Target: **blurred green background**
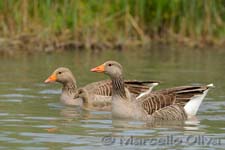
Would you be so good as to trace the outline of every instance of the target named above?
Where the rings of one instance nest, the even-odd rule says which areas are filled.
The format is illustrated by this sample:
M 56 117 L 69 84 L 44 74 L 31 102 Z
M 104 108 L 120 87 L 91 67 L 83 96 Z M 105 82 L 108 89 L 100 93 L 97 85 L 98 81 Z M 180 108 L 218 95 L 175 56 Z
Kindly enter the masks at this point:
M 49 49 L 51 50 L 59 48 L 117 48 L 124 45 L 132 46 L 148 44 L 152 42 L 158 42 L 168 44 L 178 44 L 192 46 L 210 46 L 212 45 L 223 46 L 225 42 L 224 38 L 225 34 L 225 0 L 106 0 L 34 0 L 10 0 L 6 1 L 0 1 L 0 32 L 1 36 L 0 45 L 0 50 L 12 44 L 16 49 L 28 49 L 39 46 L 38 50 Z M 31 47 L 23 46 L 24 43 L 30 43 Z M 1 44 L 9 42 L 10 44 Z

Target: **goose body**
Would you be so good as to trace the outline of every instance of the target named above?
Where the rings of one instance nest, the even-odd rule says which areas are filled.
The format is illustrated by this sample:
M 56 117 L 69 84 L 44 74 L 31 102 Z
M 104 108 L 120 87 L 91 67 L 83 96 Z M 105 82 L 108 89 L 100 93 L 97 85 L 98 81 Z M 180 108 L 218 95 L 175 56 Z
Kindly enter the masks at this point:
M 63 85 L 61 94 L 60 99 L 61 102 L 66 105 L 73 105 L 82 106 L 83 108 L 90 109 L 94 109 L 103 110 L 107 109 L 107 110 L 111 108 L 112 83 L 111 80 L 105 80 L 91 83 L 86 85 L 86 86 L 78 88 L 76 84 L 76 80 L 69 68 L 61 67 L 55 70 L 45 81 L 45 83 L 59 82 Z M 141 93 L 148 91 L 153 88 L 151 86 L 155 84 L 153 83 L 159 83 L 156 81 L 142 81 L 132 80 L 128 80 L 124 82 L 126 86 L 130 91 L 130 92 L 137 96 Z
M 109 75 L 112 81 L 112 113 L 113 117 L 122 118 L 130 118 L 140 120 L 146 120 L 150 121 L 157 120 L 183 120 L 196 114 L 201 103 L 204 98 L 208 92 L 209 88 L 213 86 L 212 84 L 204 86 L 183 86 L 171 88 L 153 92 L 146 92 L 141 95 L 137 96 L 129 92 L 129 91 L 125 86 L 123 79 L 122 71 L 122 66 L 118 62 L 112 61 L 108 61 L 103 64 L 91 70 L 93 72 L 103 72 L 108 75 Z

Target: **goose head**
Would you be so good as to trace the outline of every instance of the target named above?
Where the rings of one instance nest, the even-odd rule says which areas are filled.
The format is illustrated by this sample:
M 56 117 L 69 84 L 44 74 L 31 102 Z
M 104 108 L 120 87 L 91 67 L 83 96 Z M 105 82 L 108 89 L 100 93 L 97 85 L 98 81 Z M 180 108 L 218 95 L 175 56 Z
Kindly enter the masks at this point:
M 118 62 L 114 61 L 108 61 L 104 63 L 103 64 L 92 69 L 90 70 L 93 72 L 104 73 L 110 76 L 111 77 L 123 76 L 122 75 L 123 69 L 121 65 Z
M 59 67 L 61 68 L 58 68 L 43 82 L 48 83 L 58 82 L 65 85 L 66 84 L 71 82 L 75 83 L 75 79 L 72 73 L 69 69 L 64 67 Z

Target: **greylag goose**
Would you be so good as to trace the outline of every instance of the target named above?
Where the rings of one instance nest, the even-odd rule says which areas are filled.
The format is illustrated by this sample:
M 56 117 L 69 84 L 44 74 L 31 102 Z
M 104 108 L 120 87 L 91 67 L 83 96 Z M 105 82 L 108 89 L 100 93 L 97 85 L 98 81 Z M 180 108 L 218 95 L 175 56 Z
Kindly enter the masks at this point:
M 61 97 L 60 95 L 60 100 L 63 104 L 68 105 L 76 105 L 80 106 L 84 103 L 83 102 L 81 98 L 74 99 L 74 96 L 77 90 L 77 87 L 76 80 L 71 71 L 70 70 L 70 69 L 63 67 L 59 67 L 43 82 L 48 83 L 50 83 L 57 82 L 62 84 L 63 85 L 62 90 Z
M 105 80 L 97 82 L 92 83 L 80 88 L 77 87 L 75 78 L 69 68 L 61 67 L 55 70 L 44 82 L 47 83 L 58 82 L 62 84 L 63 86 L 61 95 L 60 100 L 63 103 L 67 105 L 74 105 L 83 106 L 83 107 L 92 109 L 92 106 L 101 109 L 105 107 L 109 109 L 111 105 L 111 101 L 112 85 L 111 80 Z M 150 92 L 154 86 L 158 85 L 159 81 L 141 81 L 131 80 L 127 80 L 125 81 L 125 85 L 129 90 L 130 92 L 137 96 L 141 93 L 146 92 Z
M 123 71 L 122 67 L 118 62 L 112 61 L 108 61 L 103 64 L 90 70 L 94 72 L 104 73 L 111 77 L 113 87 L 112 92 L 112 116 L 120 118 L 126 118 L 151 121 L 158 120 L 183 120 L 193 116 L 197 113 L 199 107 L 203 99 L 206 95 L 210 87 L 214 86 L 211 84 L 204 86 L 184 86 L 167 89 L 143 94 L 137 97 L 130 93 L 124 85 L 123 75 Z

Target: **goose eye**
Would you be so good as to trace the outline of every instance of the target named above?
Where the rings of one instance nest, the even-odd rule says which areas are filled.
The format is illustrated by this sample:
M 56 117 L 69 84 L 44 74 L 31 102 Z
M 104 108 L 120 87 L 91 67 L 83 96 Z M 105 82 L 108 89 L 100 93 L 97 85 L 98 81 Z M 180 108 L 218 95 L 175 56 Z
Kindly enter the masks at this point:
M 82 94 L 82 90 L 79 90 L 78 94 Z
M 112 66 L 112 64 L 108 64 L 108 66 Z
M 58 74 L 62 74 L 62 72 L 58 72 Z

